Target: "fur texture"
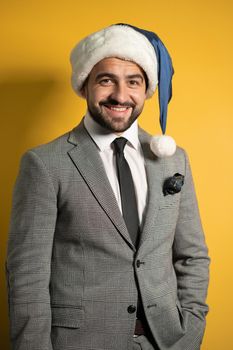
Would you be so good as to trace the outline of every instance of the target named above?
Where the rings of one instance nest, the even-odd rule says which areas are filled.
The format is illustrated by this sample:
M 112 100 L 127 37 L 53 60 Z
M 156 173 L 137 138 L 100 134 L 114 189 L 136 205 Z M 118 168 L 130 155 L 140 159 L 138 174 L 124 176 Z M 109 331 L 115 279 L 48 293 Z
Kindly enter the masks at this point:
M 107 57 L 115 57 L 135 62 L 144 70 L 148 78 L 149 84 L 147 91 L 147 98 L 151 97 L 155 91 L 158 81 L 158 65 L 156 55 L 153 47 L 144 35 L 125 25 L 113 25 L 100 31 L 94 33 L 85 38 L 75 46 L 71 53 L 70 60 L 72 67 L 72 87 L 78 95 L 82 97 L 81 92 L 82 86 L 95 64 Z
M 175 153 L 176 149 L 176 143 L 174 139 L 170 136 L 164 135 L 156 135 L 151 138 L 150 148 L 154 154 L 161 158 L 171 156 Z

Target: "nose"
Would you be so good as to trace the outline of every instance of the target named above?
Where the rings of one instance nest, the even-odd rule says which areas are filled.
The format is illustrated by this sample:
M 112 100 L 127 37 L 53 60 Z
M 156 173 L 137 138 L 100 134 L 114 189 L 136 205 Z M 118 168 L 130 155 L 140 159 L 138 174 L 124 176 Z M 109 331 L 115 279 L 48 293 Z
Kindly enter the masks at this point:
M 125 83 L 117 83 L 119 84 L 115 84 L 111 95 L 111 98 L 119 102 L 119 103 L 123 103 L 127 101 L 128 101 L 128 94 L 127 87 Z

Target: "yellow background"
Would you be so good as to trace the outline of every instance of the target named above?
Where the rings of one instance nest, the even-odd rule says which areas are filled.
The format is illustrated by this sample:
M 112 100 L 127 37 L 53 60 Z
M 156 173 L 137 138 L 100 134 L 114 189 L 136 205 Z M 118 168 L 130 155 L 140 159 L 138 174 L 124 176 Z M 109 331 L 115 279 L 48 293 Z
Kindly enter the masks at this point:
M 172 56 L 175 69 L 173 84 L 173 98 L 169 109 L 168 134 L 173 135 L 177 142 L 189 152 L 204 227 L 212 261 L 211 268 L 211 282 L 208 297 L 210 312 L 207 319 L 207 327 L 202 350 L 224 350 L 233 349 L 232 319 L 233 311 L 232 295 L 233 283 L 233 213 L 232 209 L 233 189 L 232 183 L 233 165 L 232 101 L 233 57 L 232 39 L 233 31 L 233 2 L 225 0 L 172 0 L 168 1 L 146 0 L 91 1 L 8 0 L 0 2 L 0 96 L 1 120 L 0 124 L 1 180 L 1 233 L 0 308 L 1 312 L 0 321 L 0 349 L 9 350 L 6 288 L 4 278 L 4 266 L 12 190 L 17 173 L 20 157 L 26 149 L 48 141 L 70 129 L 79 122 L 85 111 L 85 103 L 72 92 L 69 82 L 70 78 L 69 53 L 74 44 L 88 34 L 112 23 L 124 22 L 157 32 L 166 44 Z M 140 124 L 151 133 L 159 132 L 157 101 L 155 97 L 146 104 Z

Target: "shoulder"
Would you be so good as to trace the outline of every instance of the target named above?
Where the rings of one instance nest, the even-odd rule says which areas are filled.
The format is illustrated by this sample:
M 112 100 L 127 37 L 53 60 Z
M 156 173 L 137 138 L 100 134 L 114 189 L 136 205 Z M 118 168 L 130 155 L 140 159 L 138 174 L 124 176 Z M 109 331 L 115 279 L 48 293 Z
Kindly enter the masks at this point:
M 76 144 L 74 136 L 75 135 L 83 132 L 83 122 L 76 126 L 71 130 L 63 134 L 48 142 L 29 149 L 23 154 L 22 158 L 26 158 L 31 155 L 39 158 L 46 163 L 49 162 L 51 163 L 58 162 L 65 157 L 67 157 L 67 153 L 72 149 L 73 149 Z
M 44 144 L 39 145 L 35 147 L 29 149 L 25 152 L 27 153 L 29 152 L 34 153 L 43 158 L 49 155 L 56 155 L 64 153 L 67 149 L 69 149 L 71 145 L 68 142 L 70 132 L 66 132 L 66 133 Z
M 68 152 L 75 146 L 69 142 L 69 138 L 72 131 L 69 131 L 48 142 L 29 149 L 25 151 L 21 158 L 20 163 L 20 169 L 35 169 L 35 173 L 43 170 L 50 174 L 54 174 L 55 178 L 59 176 L 61 169 L 67 169 L 69 162 Z
M 33 173 L 38 179 L 38 175 L 44 173 L 57 173 L 57 169 L 63 164 L 65 164 L 67 156 L 67 151 L 73 146 L 67 142 L 69 136 L 69 132 L 64 134 L 49 142 L 29 149 L 25 151 L 21 157 L 20 162 L 19 173 L 27 174 L 31 177 Z

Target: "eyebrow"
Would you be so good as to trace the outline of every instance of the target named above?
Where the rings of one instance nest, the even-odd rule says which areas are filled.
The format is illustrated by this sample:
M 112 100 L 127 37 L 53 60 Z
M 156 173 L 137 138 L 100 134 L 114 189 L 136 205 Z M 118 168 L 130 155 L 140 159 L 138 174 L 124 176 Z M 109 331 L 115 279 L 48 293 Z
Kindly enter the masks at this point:
M 119 78 L 116 76 L 118 75 L 116 75 L 112 73 L 107 72 L 103 72 L 98 74 L 97 75 L 95 79 L 96 81 L 104 77 L 107 77 L 115 79 Z M 144 78 L 143 75 L 139 74 L 131 74 L 126 76 L 127 79 L 140 79 L 143 83 Z
M 139 74 L 131 74 L 133 75 L 128 75 L 127 78 L 132 79 L 139 79 L 137 78 L 141 79 L 142 83 L 144 79 L 143 75 Z

